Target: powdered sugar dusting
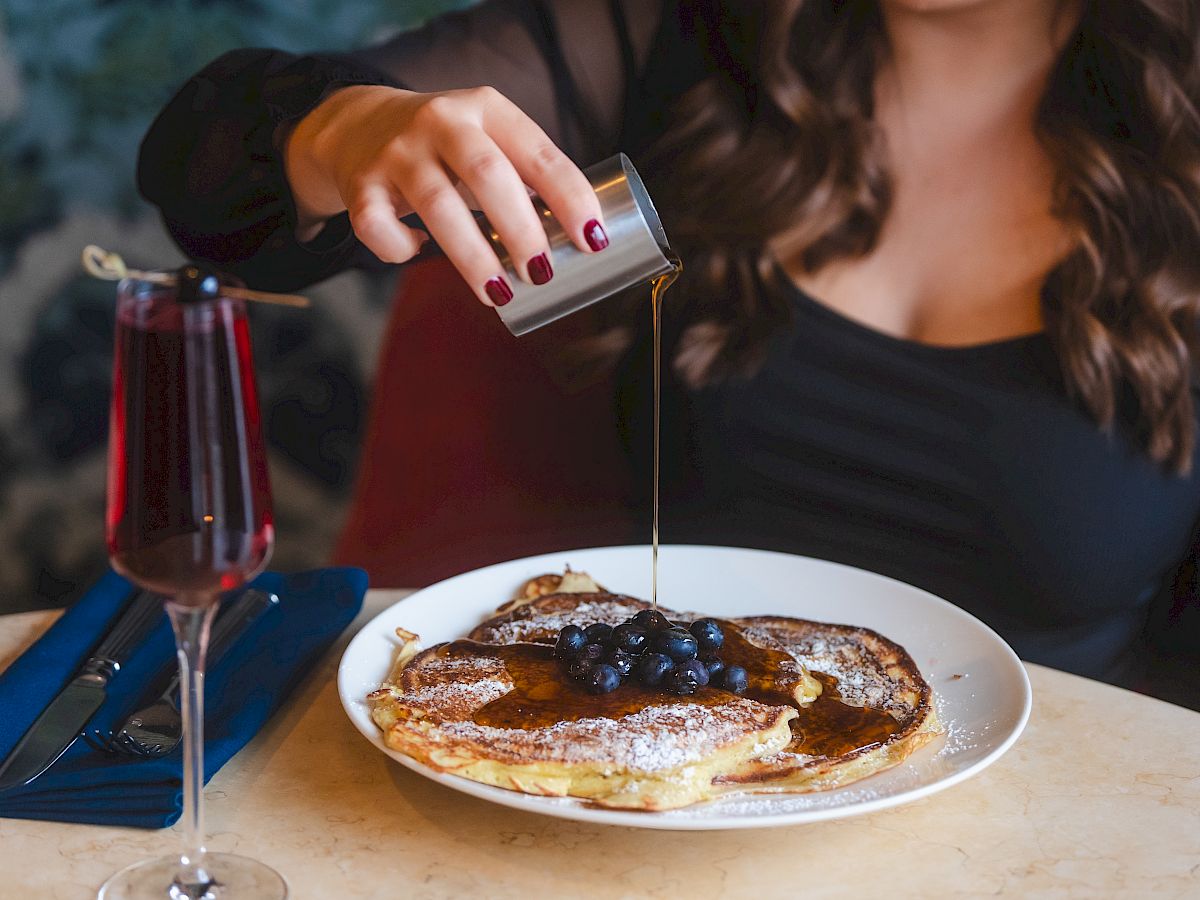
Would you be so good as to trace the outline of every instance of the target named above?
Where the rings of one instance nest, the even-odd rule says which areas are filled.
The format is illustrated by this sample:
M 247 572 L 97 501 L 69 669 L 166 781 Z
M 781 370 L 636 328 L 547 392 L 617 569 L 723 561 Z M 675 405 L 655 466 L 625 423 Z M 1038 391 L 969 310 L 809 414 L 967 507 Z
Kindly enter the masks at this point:
M 404 701 L 406 705 L 421 709 L 437 720 L 453 716 L 465 707 L 477 708 L 507 694 L 512 688 L 511 682 L 485 676 L 477 681 L 449 681 L 425 686 L 404 694 Z
M 392 694 L 406 708 L 418 712 L 423 720 L 437 725 L 429 739 L 447 746 L 473 744 L 489 758 L 512 761 L 603 762 L 616 769 L 643 773 L 660 772 L 703 760 L 716 750 L 776 721 L 773 710 L 740 697 L 711 708 L 683 702 L 652 706 L 619 719 L 591 718 L 560 722 L 550 727 L 526 729 L 501 728 L 477 724 L 471 718 L 478 709 L 509 692 L 514 687 L 502 660 L 483 652 L 462 656 L 440 653 L 433 647 L 411 662 L 403 672 L 403 688 L 394 688 Z
M 735 700 L 723 707 L 708 708 L 687 704 L 653 706 L 619 719 L 591 718 L 559 723 L 550 727 L 525 730 L 498 728 L 480 725 L 468 720 L 443 723 L 440 729 L 450 743 L 465 741 L 488 747 L 489 755 L 515 758 L 523 762 L 548 760 L 566 763 L 601 762 L 620 770 L 643 774 L 659 773 L 702 761 L 723 745 L 744 737 L 746 718 L 762 720 L 762 716 L 749 701 Z
M 663 816 L 679 816 L 690 819 L 707 818 L 777 816 L 824 809 L 829 809 L 875 801 L 888 794 L 871 787 L 855 787 L 830 791 L 801 794 L 786 794 L 766 795 L 744 794 L 728 797 L 708 803 L 695 805 L 682 809 L 665 811 L 657 814 Z
M 538 611 L 534 616 L 532 608 L 521 607 L 506 616 L 486 622 L 470 634 L 472 638 L 481 642 L 501 644 L 546 641 L 554 639 L 562 628 L 568 625 L 576 625 L 580 627 L 599 622 L 615 626 L 627 620 L 639 609 L 649 608 L 649 604 L 626 597 L 612 595 L 612 599 L 597 599 L 585 600 L 570 608 L 552 611 Z
M 935 695 L 934 705 L 945 736 L 934 760 L 945 760 L 964 754 L 978 754 L 983 746 L 991 746 L 987 735 L 967 726 L 956 718 L 950 716 L 943 698 L 939 695 Z M 990 725 L 985 725 L 983 731 L 990 731 Z
M 884 661 L 865 650 L 863 637 L 853 629 L 839 630 L 837 626 L 817 626 L 801 629 L 790 626 L 776 630 L 768 625 L 741 622 L 740 627 L 748 638 L 760 646 L 781 647 L 811 672 L 825 674 L 837 679 L 837 689 L 843 701 L 850 705 L 886 710 L 903 723 L 912 718 L 914 695 L 921 685 L 911 682 L 903 671 L 889 671 Z

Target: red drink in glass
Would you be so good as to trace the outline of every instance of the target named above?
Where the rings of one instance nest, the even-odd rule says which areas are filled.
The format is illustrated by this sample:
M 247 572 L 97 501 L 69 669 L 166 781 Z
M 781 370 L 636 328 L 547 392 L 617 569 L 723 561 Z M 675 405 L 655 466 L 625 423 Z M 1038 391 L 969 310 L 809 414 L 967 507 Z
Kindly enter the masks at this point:
M 265 565 L 273 539 L 269 487 L 245 312 L 241 301 L 228 299 L 192 305 L 179 304 L 168 291 L 144 290 L 138 298 L 122 299 L 118 311 L 109 455 L 107 541 L 113 567 L 141 585 L 186 603 L 203 602 L 202 598 L 238 587 Z
M 118 290 L 113 395 L 110 426 L 106 538 L 112 566 L 136 584 L 163 595 L 175 635 L 180 669 L 180 703 L 183 737 L 183 852 L 129 866 L 109 879 L 98 893 L 101 900 L 207 900 L 214 898 L 281 900 L 288 894 L 284 880 L 269 867 L 241 855 L 208 853 L 204 845 L 203 799 L 204 667 L 208 631 L 221 592 L 241 586 L 264 568 L 273 546 L 270 493 L 245 310 L 242 300 L 221 296 L 217 279 L 192 266 L 177 273 L 155 273 L 123 280 Z

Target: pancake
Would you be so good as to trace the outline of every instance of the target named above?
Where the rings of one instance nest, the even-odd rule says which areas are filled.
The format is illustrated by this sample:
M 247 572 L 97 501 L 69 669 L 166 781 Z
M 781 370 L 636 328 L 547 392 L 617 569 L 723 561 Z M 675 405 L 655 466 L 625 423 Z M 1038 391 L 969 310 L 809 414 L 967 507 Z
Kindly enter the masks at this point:
M 782 660 L 783 681 L 791 681 L 791 673 L 804 672 L 816 680 L 797 695 L 798 716 L 792 721 L 793 739 L 781 753 L 748 761 L 740 769 L 716 777 L 729 790 L 808 792 L 842 786 L 896 765 L 940 732 L 930 689 L 909 654 L 901 646 L 870 629 L 776 616 L 716 620 L 738 629 L 751 644 L 765 651 L 784 652 L 797 664 L 793 670 Z M 599 621 L 616 625 L 650 604 L 631 597 L 597 592 L 546 594 L 532 598 L 527 587 L 519 604 L 505 604 L 502 611 L 475 628 L 469 636 L 474 640 L 501 644 L 519 641 L 553 642 L 561 627 Z M 671 620 L 692 620 L 700 616 L 662 610 Z
M 562 574 L 547 573 L 528 580 L 517 590 L 512 598 L 497 609 L 497 614 L 506 613 L 541 596 L 556 593 L 609 593 L 604 588 L 594 581 L 589 574 L 574 571 L 567 565 Z
M 686 699 L 629 685 L 603 697 L 590 696 L 562 674 L 549 646 L 526 643 L 490 645 L 472 641 L 454 641 L 416 653 L 388 684 L 372 694 L 372 717 L 384 732 L 386 745 L 440 771 L 453 773 L 483 783 L 537 795 L 581 797 L 605 807 L 651 810 L 670 809 L 708 799 L 723 789 L 716 777 L 739 770 L 753 759 L 781 751 L 791 742 L 790 722 L 797 712 L 788 706 L 768 706 L 713 689 Z M 545 723 L 530 728 L 529 709 L 550 711 Z M 522 702 L 511 703 L 496 717 L 497 707 L 520 693 Z
M 717 777 L 731 791 L 743 790 L 803 792 L 838 788 L 898 764 L 941 732 L 933 702 L 932 691 L 909 654 L 901 646 L 870 629 L 775 616 L 730 619 L 756 645 L 781 647 L 823 684 L 822 695 L 792 722 L 794 737 L 785 750 L 748 761 L 738 771 Z
M 730 793 L 803 792 L 840 787 L 897 764 L 939 732 L 931 691 L 904 648 L 868 629 L 775 616 L 720 620 L 727 639 L 721 657 L 748 670 L 751 684 L 744 697 L 708 687 L 684 698 L 628 680 L 610 695 L 591 696 L 561 672 L 550 646 L 566 624 L 621 623 L 650 605 L 636 598 L 607 592 L 582 572 L 533 578 L 465 639 L 417 652 L 416 636 L 402 633 L 405 643 L 390 681 L 371 695 L 373 718 L 384 732 L 387 745 L 434 768 L 493 785 L 534 794 L 585 798 L 599 806 L 651 810 L 671 809 Z M 698 619 L 659 607 L 672 620 Z
M 581 627 L 594 622 L 603 622 L 614 626 L 629 619 L 640 610 L 651 608 L 649 603 L 629 596 L 598 590 L 544 592 L 535 596 L 523 596 L 503 604 L 496 613 L 470 632 L 467 638 L 486 643 L 501 644 L 517 642 L 536 642 L 553 643 L 562 627 L 572 623 Z M 680 615 L 664 608 L 659 608 L 669 619 Z

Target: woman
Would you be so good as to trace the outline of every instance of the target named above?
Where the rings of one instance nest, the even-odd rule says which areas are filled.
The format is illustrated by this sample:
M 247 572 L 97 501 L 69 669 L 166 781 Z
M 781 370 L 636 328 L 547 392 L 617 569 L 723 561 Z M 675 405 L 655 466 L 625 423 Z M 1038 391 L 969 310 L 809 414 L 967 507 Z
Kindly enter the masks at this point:
M 140 183 L 184 248 L 265 288 L 296 288 L 354 264 L 412 259 L 425 237 L 398 219 L 415 210 L 483 304 L 505 304 L 511 293 L 462 196 L 469 189 L 532 285 L 553 277 L 553 262 L 524 186 L 539 192 L 582 250 L 603 254 L 607 236 L 597 203 L 577 168 L 624 148 L 639 165 L 686 266 L 669 335 L 676 383 L 665 437 L 686 436 L 666 453 L 671 538 L 777 548 L 864 566 L 932 590 L 986 619 L 1027 659 L 1127 684 L 1172 640 L 1176 653 L 1195 654 L 1189 572 L 1200 501 L 1194 470 L 1196 318 L 1200 297 L 1200 30 L 1195 3 L 1100 0 L 791 0 L 787 2 L 493 2 L 350 57 L 295 57 L 268 51 L 235 51 L 201 71 L 159 117 L 143 145 Z M 622 366 L 624 385 L 646 384 L 632 353 Z M 625 406 L 643 404 L 647 391 L 622 390 Z M 610 310 L 618 338 L 633 320 Z

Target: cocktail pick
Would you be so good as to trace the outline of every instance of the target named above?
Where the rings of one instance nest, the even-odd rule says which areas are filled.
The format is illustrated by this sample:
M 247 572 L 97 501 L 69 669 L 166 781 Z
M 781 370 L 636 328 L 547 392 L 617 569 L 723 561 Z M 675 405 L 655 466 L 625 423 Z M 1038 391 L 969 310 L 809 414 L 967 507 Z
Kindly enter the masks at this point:
M 104 280 L 116 281 L 128 277 L 163 285 L 178 285 L 182 289 L 196 288 L 202 292 L 207 287 L 206 280 L 217 277 L 193 264 L 186 265 L 176 272 L 166 271 L 149 272 L 128 268 L 120 255 L 94 245 L 87 245 L 82 252 L 82 264 L 85 270 L 94 277 Z M 219 294 L 234 298 L 294 307 L 306 307 L 311 304 L 305 296 L 258 291 L 221 283 Z

